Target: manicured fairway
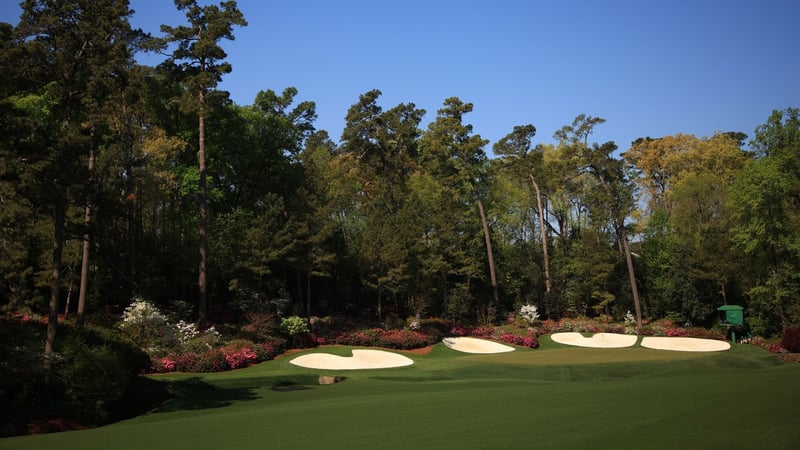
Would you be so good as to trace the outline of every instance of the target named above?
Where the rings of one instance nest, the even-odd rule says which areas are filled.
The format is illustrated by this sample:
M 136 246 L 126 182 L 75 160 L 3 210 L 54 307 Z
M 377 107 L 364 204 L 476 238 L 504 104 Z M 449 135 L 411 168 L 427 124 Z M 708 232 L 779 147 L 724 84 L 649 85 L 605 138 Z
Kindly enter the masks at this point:
M 455 352 L 438 343 L 428 355 L 409 355 L 416 363 L 409 367 L 341 373 L 299 368 L 290 364 L 288 357 L 239 371 L 204 375 L 183 374 L 157 377 L 179 389 L 182 396 L 145 416 L 93 430 L 16 438 L 0 439 L 0 449 L 162 449 L 426 448 L 656 449 L 800 449 L 800 365 L 782 365 L 769 353 L 751 346 L 734 346 L 731 351 L 709 354 L 670 352 L 637 347 L 618 349 L 567 348 L 544 337 L 541 348 L 494 355 L 473 355 Z M 316 385 L 318 375 L 338 375 L 348 377 L 337 385 Z M 323 351 L 346 355 L 350 349 L 333 347 Z

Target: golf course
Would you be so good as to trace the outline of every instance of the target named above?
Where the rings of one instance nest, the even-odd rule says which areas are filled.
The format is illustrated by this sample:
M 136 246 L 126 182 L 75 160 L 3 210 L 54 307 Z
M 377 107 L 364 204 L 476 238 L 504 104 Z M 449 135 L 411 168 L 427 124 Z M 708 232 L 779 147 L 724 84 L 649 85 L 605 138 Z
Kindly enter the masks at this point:
M 362 370 L 325 370 L 300 367 L 290 362 L 295 358 L 319 352 L 346 357 L 353 356 L 352 347 L 328 346 L 291 354 L 243 369 L 209 374 L 166 374 L 149 377 L 153 384 L 166 386 L 173 397 L 145 415 L 94 429 L 0 439 L 0 449 L 159 449 L 424 448 L 659 449 L 800 449 L 800 384 L 800 364 L 785 364 L 763 349 L 748 345 L 733 345 L 729 351 L 687 352 L 647 349 L 638 344 L 623 348 L 585 348 L 561 344 L 544 335 L 539 350 L 515 347 L 514 351 L 489 354 L 459 353 L 441 342 L 420 352 L 391 351 L 412 359 L 413 364 L 400 367 Z M 323 376 L 337 383 L 320 385 Z

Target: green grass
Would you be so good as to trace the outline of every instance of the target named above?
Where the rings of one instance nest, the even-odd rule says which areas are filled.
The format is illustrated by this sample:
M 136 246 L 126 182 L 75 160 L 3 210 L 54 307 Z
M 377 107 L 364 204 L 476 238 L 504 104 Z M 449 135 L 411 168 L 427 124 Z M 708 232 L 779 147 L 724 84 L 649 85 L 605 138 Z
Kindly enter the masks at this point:
M 212 374 L 175 374 L 153 378 L 168 384 L 177 397 L 149 414 L 97 429 L 56 434 L 0 439 L 0 449 L 155 449 L 426 448 L 659 449 L 777 449 L 800 448 L 800 383 L 800 365 L 784 365 L 766 351 L 750 346 L 736 346 L 730 351 L 718 353 L 689 353 L 652 350 L 638 347 L 619 349 L 586 349 L 561 346 L 544 337 L 540 349 L 493 355 L 467 355 L 437 345 L 428 355 L 411 355 L 416 365 L 397 369 L 330 372 L 294 367 L 287 357 L 238 371 Z M 318 386 L 318 375 L 339 375 L 347 378 L 336 385 Z M 350 348 L 324 348 L 329 351 L 347 355 Z

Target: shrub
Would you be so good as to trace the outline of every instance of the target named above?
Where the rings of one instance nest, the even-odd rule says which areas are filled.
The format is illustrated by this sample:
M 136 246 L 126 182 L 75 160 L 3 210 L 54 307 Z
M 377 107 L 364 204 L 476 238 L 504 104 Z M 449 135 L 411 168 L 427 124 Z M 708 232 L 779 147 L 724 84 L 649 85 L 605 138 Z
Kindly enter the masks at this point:
M 150 372 L 155 373 L 163 373 L 176 371 L 177 364 L 175 360 L 169 357 L 164 357 L 160 358 L 155 358 L 152 362 Z
M 219 333 L 215 331 L 213 327 L 205 332 L 201 333 L 192 339 L 186 342 L 181 346 L 176 348 L 176 351 L 191 353 L 203 353 L 219 345 L 221 341 L 221 337 Z
M 635 334 L 635 329 L 629 332 L 628 328 L 623 325 L 617 324 L 607 324 L 602 327 L 603 331 L 608 333 L 627 334 Z
M 534 335 L 529 335 L 525 336 L 508 333 L 504 333 L 501 337 L 502 341 L 509 344 L 531 348 L 535 349 L 539 347 L 539 342 L 538 338 Z
M 470 330 L 469 333 L 470 336 L 479 337 L 485 337 L 489 338 L 495 336 L 495 329 L 492 327 L 479 326 Z
M 222 350 L 228 365 L 231 369 L 246 367 L 259 361 L 258 353 L 255 348 L 255 344 L 251 341 L 242 339 L 238 339 L 230 342 L 222 348 Z
M 286 341 L 282 339 L 272 339 L 272 341 L 260 343 L 255 345 L 255 349 L 258 355 L 259 361 L 265 361 L 274 359 L 278 355 L 283 353 L 286 349 Z
M 44 338 L 44 328 L 37 322 L 33 322 L 27 317 L 14 320 L 6 320 L 0 317 L 0 437 L 18 434 L 25 428 L 30 418 L 45 406 L 46 399 L 42 398 L 44 373 L 42 368 L 40 348 Z
M 381 332 L 377 334 L 377 346 L 395 349 L 407 349 L 420 348 L 429 345 L 427 337 L 425 334 L 411 330 L 381 330 Z
M 766 320 L 756 316 L 748 316 L 746 321 L 749 329 L 752 334 L 758 336 L 767 336 L 771 335 L 769 327 Z
M 249 347 L 238 348 L 224 347 L 222 350 L 228 366 L 232 369 L 236 369 L 248 366 L 258 361 L 258 355 L 256 351 Z
M 726 335 L 718 330 L 708 329 L 700 327 L 692 327 L 686 329 L 688 337 L 708 339 L 722 340 L 726 340 Z
M 364 329 L 341 334 L 335 338 L 335 342 L 342 345 L 363 346 L 375 346 L 378 340 L 378 334 L 383 330 L 376 328 Z
M 632 313 L 628 309 L 624 318 L 624 330 L 625 334 L 635 334 L 637 325 L 636 319 Z
M 427 333 L 434 330 L 440 334 L 445 334 L 450 330 L 451 326 L 450 322 L 444 319 L 438 318 L 424 318 L 419 320 L 420 330 Z
M 561 323 L 550 319 L 541 322 L 541 334 L 548 334 L 560 331 L 561 329 Z
M 266 340 L 273 333 L 277 332 L 279 329 L 279 323 L 276 316 L 271 313 L 259 311 L 249 311 L 244 314 L 246 324 L 241 327 L 241 332 L 253 340 L 259 342 Z
M 150 373 L 183 372 L 214 372 L 245 367 L 256 363 L 273 359 L 279 354 L 283 353 L 287 347 L 284 339 L 275 338 L 268 342 L 256 343 L 246 339 L 237 339 L 220 348 L 200 347 L 198 351 L 173 352 L 165 356 L 153 358 L 150 368 Z
M 298 316 L 289 316 L 281 319 L 280 328 L 282 332 L 291 337 L 294 348 L 296 345 L 297 337 L 310 333 L 306 320 Z
M 800 353 L 800 328 L 786 328 L 783 332 L 781 340 L 781 346 L 786 350 L 791 353 Z
M 585 317 L 578 317 L 574 318 L 566 318 L 561 320 L 560 325 L 561 331 L 588 332 L 595 333 L 600 331 L 600 327 L 597 323 L 590 319 Z
M 119 328 L 137 344 L 142 348 L 158 347 L 164 345 L 165 342 L 175 338 L 174 330 L 169 324 L 165 315 L 154 305 L 150 302 L 137 296 L 128 307 L 124 310 L 122 320 L 119 324 Z
M 438 341 L 439 334 L 429 334 L 411 330 L 385 330 L 378 328 L 369 328 L 341 334 L 335 338 L 335 343 L 342 345 L 361 346 L 370 346 L 383 347 L 395 349 L 409 349 L 425 347 Z
M 175 325 L 176 337 L 179 343 L 182 344 L 186 343 L 197 337 L 201 334 L 197 328 L 196 324 L 187 322 L 180 320 Z
M 689 336 L 689 332 L 687 329 L 683 328 L 667 328 L 665 329 L 664 330 L 664 335 L 670 337 L 687 337 Z
M 199 358 L 197 353 L 182 353 L 180 354 L 172 355 L 166 358 L 167 361 L 173 361 L 174 363 L 172 367 L 174 371 L 183 372 L 198 372 L 198 362 Z M 164 364 L 165 368 L 170 366 L 168 363 Z M 164 359 L 160 360 L 164 363 Z
M 222 349 L 211 349 L 203 353 L 196 356 L 195 366 L 193 372 L 218 372 L 227 370 L 230 368 L 224 352 Z
M 297 316 L 290 316 L 282 319 L 280 326 L 281 331 L 289 335 L 289 336 L 293 336 L 310 332 L 306 320 L 301 317 Z
M 133 373 L 142 373 L 147 369 L 150 363 L 150 358 L 145 352 L 126 336 L 115 329 L 94 326 L 78 330 L 73 330 L 72 332 L 79 334 L 85 341 L 88 346 L 107 347 L 119 357 L 126 371 Z
M 124 396 L 135 374 L 126 369 L 124 360 L 110 346 L 91 346 L 78 334 L 63 336 L 59 345 L 59 357 L 55 369 L 63 389 L 67 412 L 73 412 L 83 419 L 95 423 L 104 423 L 108 417 L 110 403 Z
M 531 324 L 540 317 L 536 305 L 526 304 L 520 308 L 519 314 L 530 324 Z
M 450 329 L 449 334 L 450 336 L 459 337 L 467 336 L 468 335 L 470 330 L 464 327 L 460 326 L 455 326 Z

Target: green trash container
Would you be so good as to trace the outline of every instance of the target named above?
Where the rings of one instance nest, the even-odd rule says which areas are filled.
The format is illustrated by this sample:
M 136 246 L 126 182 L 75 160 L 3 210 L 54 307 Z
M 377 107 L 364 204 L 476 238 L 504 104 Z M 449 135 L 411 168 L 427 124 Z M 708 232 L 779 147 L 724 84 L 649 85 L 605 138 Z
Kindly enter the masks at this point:
M 725 316 L 721 324 L 731 329 L 731 335 L 732 343 L 736 343 L 735 333 L 732 328 L 742 326 L 743 324 L 743 307 L 738 305 L 723 305 L 717 308 L 717 310 L 724 313 Z

